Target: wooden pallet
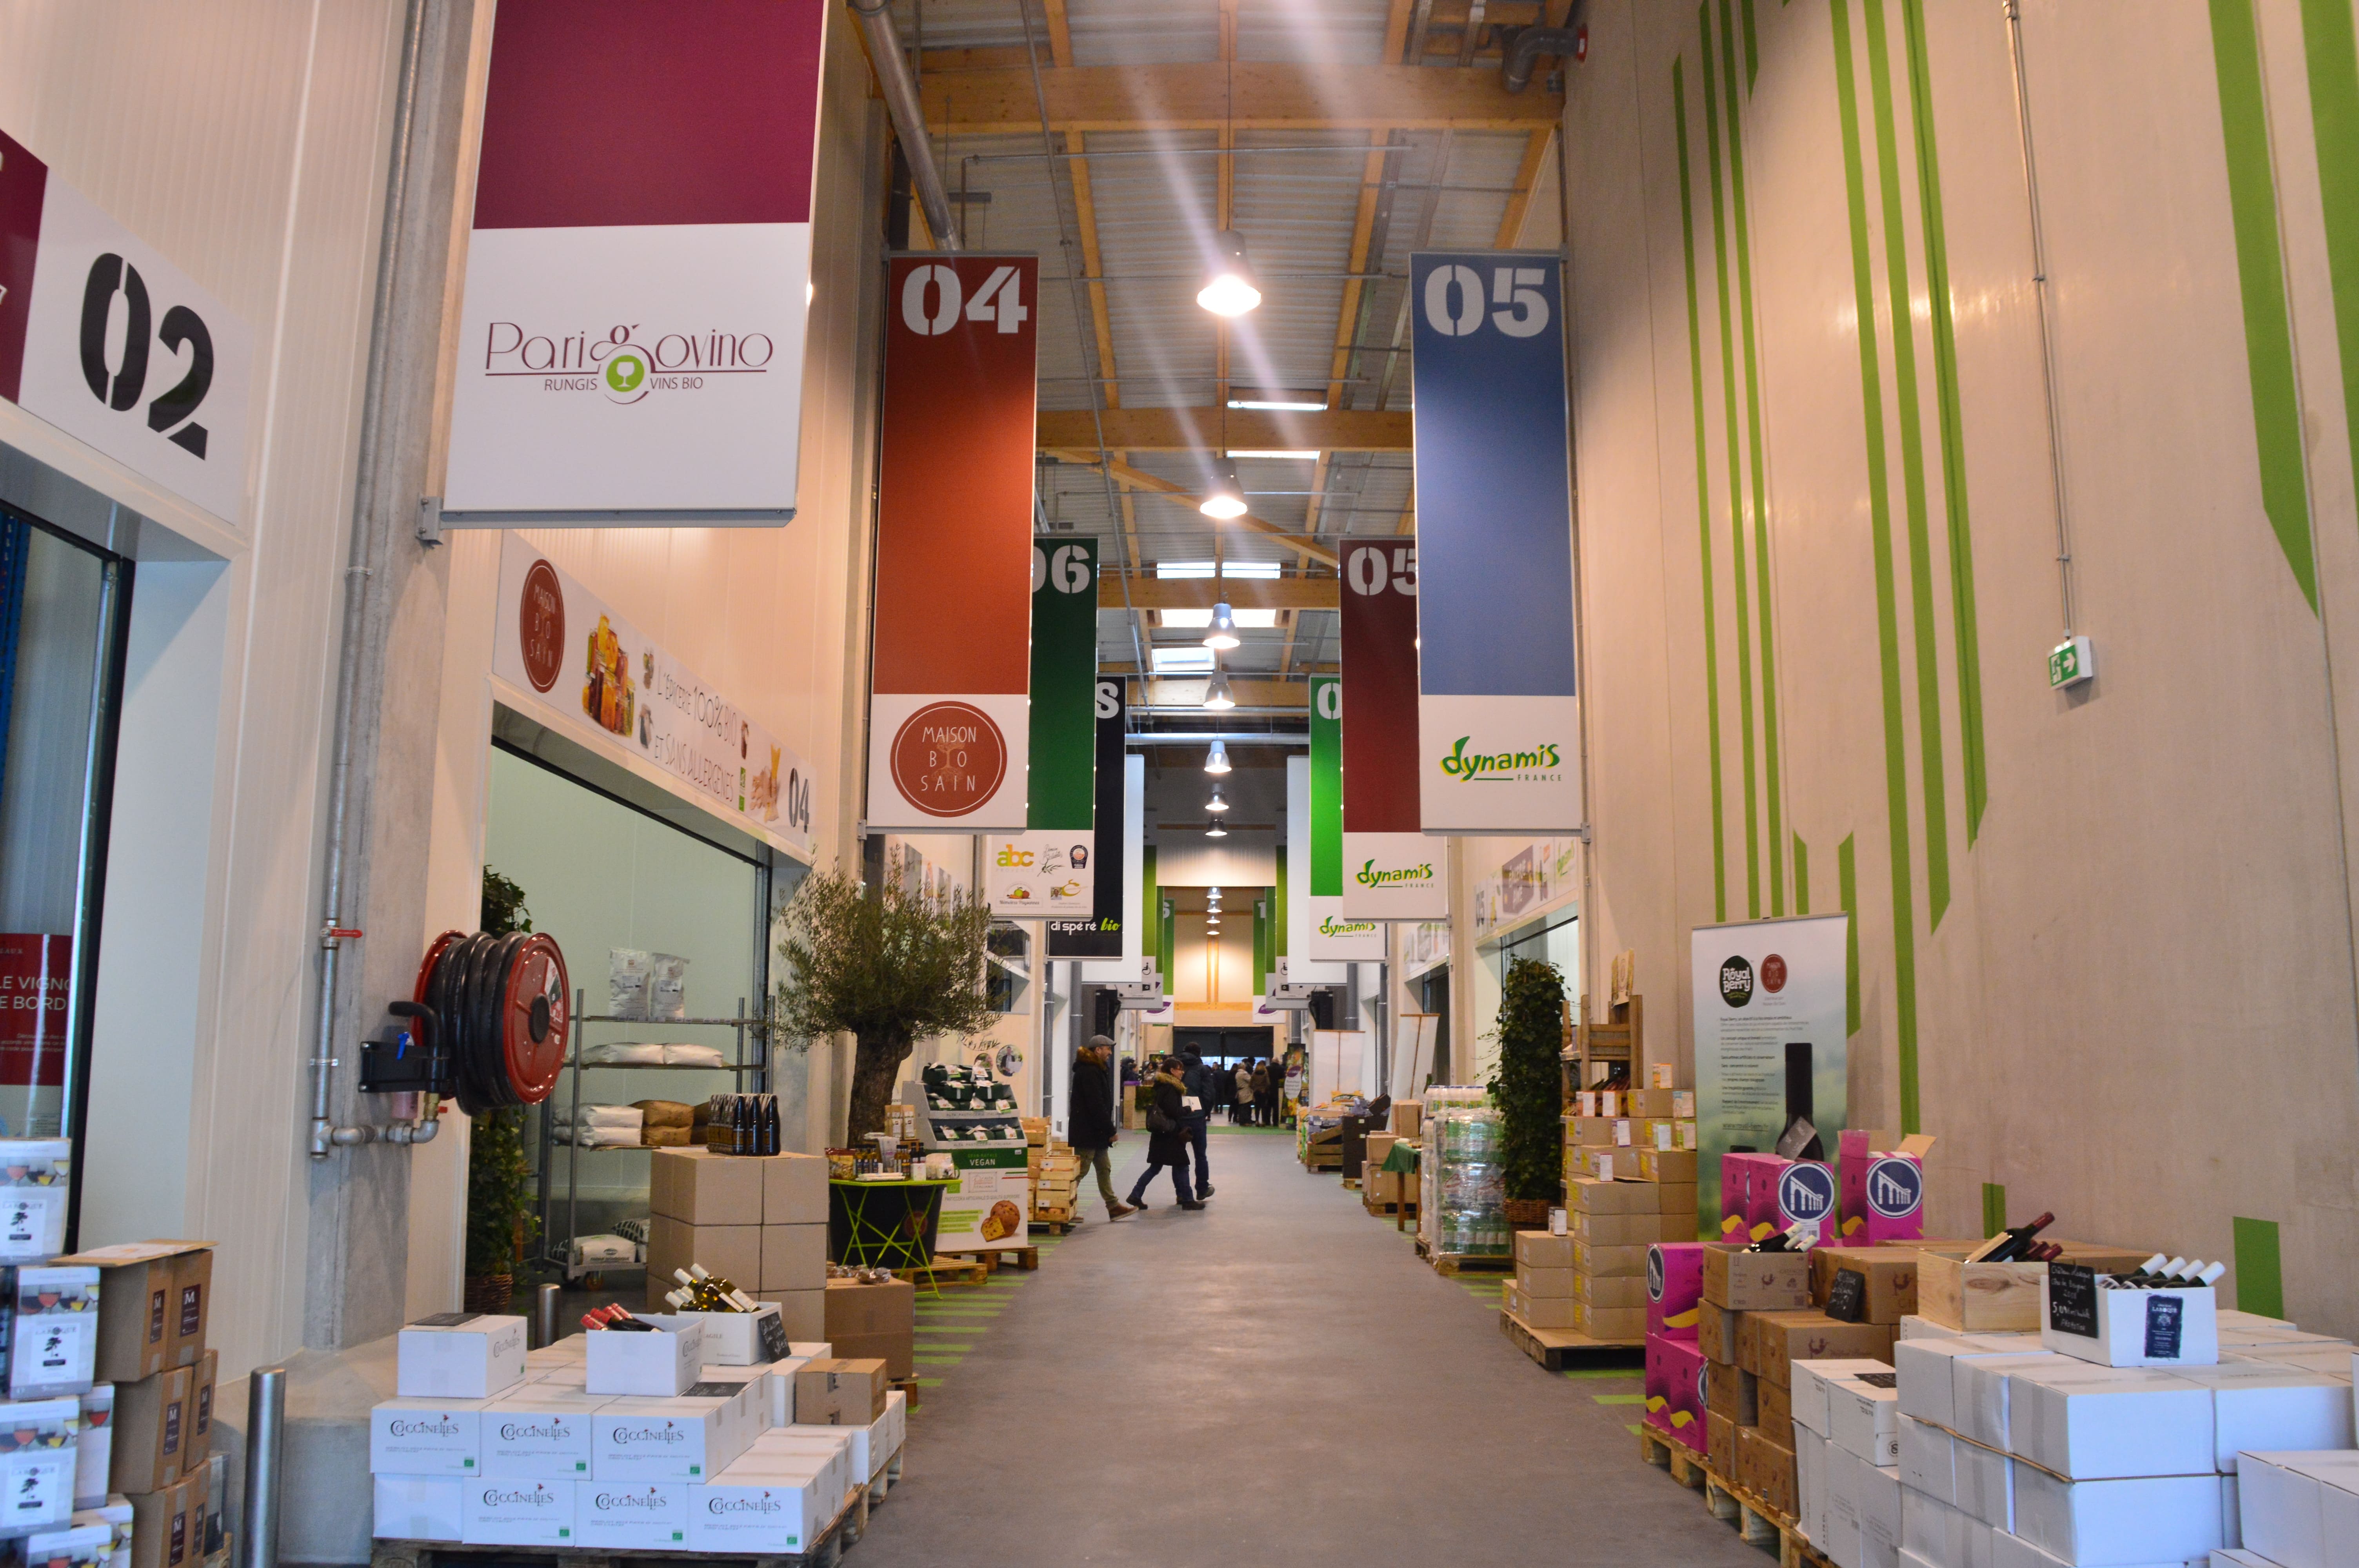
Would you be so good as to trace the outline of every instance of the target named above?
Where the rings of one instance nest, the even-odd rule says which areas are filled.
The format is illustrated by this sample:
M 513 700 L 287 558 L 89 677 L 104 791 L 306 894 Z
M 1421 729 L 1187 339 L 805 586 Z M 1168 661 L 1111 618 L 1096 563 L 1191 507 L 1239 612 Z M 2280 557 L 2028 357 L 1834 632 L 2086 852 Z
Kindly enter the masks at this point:
M 1474 1272 L 1497 1273 L 1512 1273 L 1516 1266 L 1513 1257 L 1433 1252 L 1429 1257 L 1437 1271 L 1445 1276 Z
M 1029 1271 L 1039 1268 L 1039 1255 L 1037 1247 L 984 1249 L 975 1252 L 938 1253 L 936 1258 L 948 1257 L 966 1259 L 980 1266 L 986 1274 L 998 1271 L 1001 1268 L 1011 1268 L 1019 1271 Z
M 981 1286 L 986 1282 L 989 1271 L 984 1263 L 975 1260 L 949 1259 L 938 1254 L 931 1263 L 925 1266 L 896 1271 L 904 1276 L 927 1278 L 935 1285 L 946 1283 Z
M 842 1543 L 846 1548 L 856 1543 L 864 1534 L 874 1510 L 882 1507 L 890 1492 L 903 1478 L 906 1444 L 887 1459 L 884 1467 L 865 1487 L 855 1493 L 844 1523 Z
M 1043 1217 L 1035 1217 L 1028 1222 L 1028 1231 L 1033 1234 L 1044 1234 L 1060 1237 L 1069 1234 L 1079 1222 L 1078 1217 L 1051 1218 Z
M 380 1539 L 372 1542 L 371 1568 L 512 1568 L 526 1563 L 536 1568 L 611 1568 L 632 1560 L 732 1565 L 735 1568 L 837 1568 L 844 1549 L 857 1540 L 868 1519 L 874 1487 L 847 1493 L 845 1506 L 803 1552 L 788 1554 L 696 1553 L 676 1549 L 637 1549 L 471 1545 L 451 1542 Z
M 1810 1544 L 1793 1518 L 1769 1506 L 1748 1490 L 1729 1483 L 1683 1444 L 1673 1442 L 1644 1425 L 1639 1430 L 1641 1457 L 1648 1464 L 1669 1469 L 1674 1479 L 1701 1493 L 1712 1515 L 1733 1526 L 1746 1543 L 1777 1554 L 1780 1568 L 1833 1568 L 1831 1560 Z
M 1415 1215 L 1417 1206 L 1412 1202 L 1404 1205 L 1397 1202 L 1368 1202 L 1364 1199 L 1364 1206 L 1369 1214 L 1389 1217 L 1402 1213 L 1405 1207 L 1407 1214 Z
M 1503 1308 L 1500 1314 L 1502 1334 L 1549 1373 L 1562 1371 L 1569 1360 L 1597 1353 L 1613 1353 L 1644 1348 L 1644 1340 L 1601 1341 L 1571 1331 L 1532 1327 L 1516 1314 Z

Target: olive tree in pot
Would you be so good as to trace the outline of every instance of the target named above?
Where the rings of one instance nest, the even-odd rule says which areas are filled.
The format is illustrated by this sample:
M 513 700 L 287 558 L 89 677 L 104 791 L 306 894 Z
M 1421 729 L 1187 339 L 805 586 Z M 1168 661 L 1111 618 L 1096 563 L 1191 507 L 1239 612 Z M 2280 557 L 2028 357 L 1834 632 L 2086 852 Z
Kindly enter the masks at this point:
M 515 1271 L 535 1224 L 527 1195 L 532 1173 L 525 1148 L 523 1108 L 492 1108 L 472 1119 L 469 1126 L 468 1200 L 465 1249 L 464 1306 L 471 1311 L 497 1313 L 506 1309 L 513 1292 Z M 484 872 L 479 929 L 495 935 L 533 930 L 522 887 L 487 866 Z
M 972 1034 L 990 1025 L 995 1014 L 984 984 L 990 914 L 986 903 L 963 892 L 942 898 L 908 891 L 893 878 L 871 888 L 837 869 L 807 877 L 783 913 L 784 931 L 777 948 L 786 977 L 777 987 L 776 1020 L 788 1034 L 808 1039 L 840 1033 L 853 1034 L 856 1044 L 846 1130 L 852 1142 L 886 1129 L 886 1110 L 902 1064 L 919 1039 L 943 1034 Z
M 1500 1047 L 1497 1074 L 1488 1086 L 1501 1112 L 1507 1219 L 1519 1229 L 1546 1224 L 1547 1209 L 1562 1198 L 1561 1053 L 1564 994 L 1561 978 L 1553 964 L 1516 958 L 1506 971 L 1496 1023 Z

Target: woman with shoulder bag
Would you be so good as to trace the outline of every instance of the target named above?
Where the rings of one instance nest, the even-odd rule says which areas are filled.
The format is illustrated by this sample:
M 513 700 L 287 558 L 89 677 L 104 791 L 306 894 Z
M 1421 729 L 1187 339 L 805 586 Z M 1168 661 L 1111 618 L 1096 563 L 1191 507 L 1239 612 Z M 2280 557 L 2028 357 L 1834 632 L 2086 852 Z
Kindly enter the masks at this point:
M 1184 1087 L 1175 1066 L 1167 1060 L 1154 1078 L 1152 1099 L 1147 1114 L 1148 1139 L 1147 1162 L 1126 1201 L 1131 1206 L 1146 1208 L 1146 1189 L 1160 1168 L 1170 1167 L 1180 1206 L 1186 1210 L 1201 1210 L 1206 1206 L 1194 1196 L 1190 1181 L 1189 1115 L 1183 1104 Z

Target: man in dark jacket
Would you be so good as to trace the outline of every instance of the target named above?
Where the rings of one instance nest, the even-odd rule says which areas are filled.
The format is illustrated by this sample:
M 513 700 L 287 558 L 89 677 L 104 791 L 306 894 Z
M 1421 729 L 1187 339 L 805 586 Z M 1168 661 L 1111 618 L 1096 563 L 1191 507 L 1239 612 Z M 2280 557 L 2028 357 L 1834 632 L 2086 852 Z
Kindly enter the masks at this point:
M 1186 1052 L 1181 1077 L 1184 1094 L 1194 1100 L 1194 1108 L 1187 1112 L 1187 1141 L 1193 1153 L 1195 1177 L 1195 1195 L 1199 1200 L 1213 1195 L 1207 1164 L 1207 1140 L 1216 1069 L 1208 1068 L 1196 1050 Z
M 1110 1219 L 1118 1219 L 1136 1211 L 1117 1197 L 1111 1178 L 1110 1145 L 1119 1137 L 1114 1116 L 1114 1092 L 1109 1074 L 1114 1041 L 1099 1033 L 1077 1054 L 1072 1069 L 1069 1098 L 1069 1141 L 1084 1171 L 1094 1165 L 1097 1184 Z
M 1132 1206 L 1146 1207 L 1146 1189 L 1159 1169 L 1170 1168 L 1180 1208 L 1201 1211 L 1206 1205 L 1190 1190 L 1188 1136 L 1190 1118 L 1183 1104 L 1184 1087 L 1178 1063 L 1168 1061 L 1153 1078 L 1153 1104 L 1150 1111 L 1147 1161 L 1127 1199 Z

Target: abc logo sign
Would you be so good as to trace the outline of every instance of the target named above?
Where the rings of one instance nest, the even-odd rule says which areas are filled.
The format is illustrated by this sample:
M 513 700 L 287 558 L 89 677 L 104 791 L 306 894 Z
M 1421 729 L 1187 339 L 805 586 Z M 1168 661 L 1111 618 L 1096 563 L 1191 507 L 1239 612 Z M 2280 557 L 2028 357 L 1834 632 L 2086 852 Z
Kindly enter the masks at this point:
M 1920 1165 L 1913 1160 L 1887 1156 L 1871 1163 L 1865 1180 L 1866 1200 L 1872 1211 L 1883 1219 L 1902 1220 L 1917 1213 L 1923 1200 L 1923 1177 Z
M 1824 1164 L 1804 1162 L 1789 1165 L 1781 1174 L 1778 1190 L 1778 1208 L 1791 1221 L 1821 1221 L 1832 1212 L 1835 1201 L 1835 1187 L 1832 1170 Z

